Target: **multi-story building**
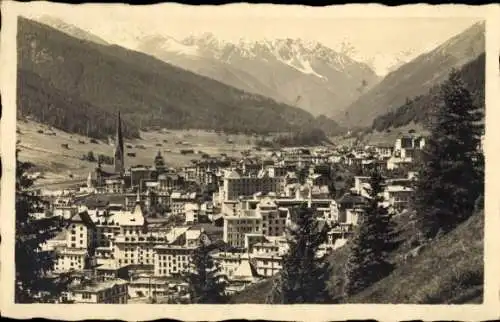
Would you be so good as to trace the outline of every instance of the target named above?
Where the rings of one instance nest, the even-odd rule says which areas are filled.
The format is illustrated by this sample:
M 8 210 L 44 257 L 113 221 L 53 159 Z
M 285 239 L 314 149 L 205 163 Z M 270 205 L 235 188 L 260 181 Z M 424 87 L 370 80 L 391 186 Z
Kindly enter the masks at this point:
M 113 280 L 97 281 L 91 284 L 82 284 L 70 289 L 68 296 L 68 300 L 78 304 L 127 304 L 128 298 L 128 286 L 129 282 L 121 279 L 111 279 Z
M 220 252 L 212 254 L 212 259 L 219 264 L 222 273 L 230 278 L 242 263 L 244 260 L 248 261 L 249 257 L 247 253 L 242 253 Z
M 184 214 L 185 212 L 185 205 L 189 203 L 196 203 L 197 201 L 197 195 L 195 192 L 187 193 L 173 192 L 170 197 L 170 205 L 171 213 L 174 215 Z
M 229 245 L 233 247 L 241 248 L 245 247 L 245 235 L 252 233 L 261 233 L 262 229 L 262 217 L 257 214 L 255 210 L 245 210 L 239 212 L 235 215 L 224 216 L 223 220 L 224 220 L 223 240 Z
M 384 198 L 394 210 L 398 211 L 402 211 L 403 209 L 407 208 L 412 196 L 413 189 L 409 187 L 393 185 L 390 185 L 385 188 L 384 193 Z
M 180 274 L 189 269 L 189 265 L 191 260 L 191 254 L 195 247 L 178 246 L 174 245 L 159 245 L 154 247 L 154 276 L 175 276 Z
M 161 297 L 165 296 L 171 293 L 170 289 L 169 281 L 163 278 L 159 278 L 152 276 L 148 277 L 141 277 L 134 279 L 130 280 L 128 287 L 128 291 L 131 298 L 144 297 L 154 298 L 158 296 Z
M 115 248 L 115 243 L 117 240 L 124 241 L 124 236 L 135 235 L 143 235 L 145 231 L 145 222 L 139 194 L 137 194 L 135 207 L 132 211 L 109 209 L 103 212 L 96 212 L 92 219 L 96 228 L 96 242 L 97 246 L 96 251 L 97 258 L 116 258 L 117 254 Z
M 253 261 L 258 275 L 266 277 L 269 277 L 274 275 L 282 269 L 282 257 L 283 253 L 280 249 L 279 244 L 269 243 L 255 244 L 253 250 L 251 257 Z
M 105 179 L 104 182 L 105 187 L 105 192 L 109 194 L 120 194 L 124 192 L 125 188 L 125 182 L 123 179 L 119 178 L 112 178 L 108 179 Z
M 392 156 L 394 149 L 394 145 L 390 144 L 380 144 L 374 148 L 379 157 L 383 158 Z
M 261 228 L 259 232 L 266 236 L 280 236 L 284 234 L 286 229 L 286 221 L 288 214 L 288 209 L 279 209 L 276 203 L 270 198 L 266 198 L 257 204 L 256 212 L 257 216 L 261 216 Z
M 165 174 L 161 174 L 159 175 L 157 180 L 159 184 L 158 190 L 162 191 L 169 191 L 181 189 L 184 185 L 184 179 L 177 174 L 171 173 L 167 173 Z
M 86 249 L 70 248 L 64 247 L 54 249 L 57 256 L 54 262 L 53 272 L 58 273 L 73 271 L 81 271 L 85 269 L 87 265 L 88 254 Z
M 283 177 L 272 177 L 267 174 L 263 174 L 256 177 L 251 177 L 241 176 L 237 171 L 229 171 L 225 176 L 223 180 L 223 184 L 221 187 L 219 197 L 224 201 L 236 200 L 241 196 L 250 196 L 258 192 L 265 194 L 270 192 L 279 193 L 282 191 L 283 181 Z
M 149 167 L 143 166 L 134 166 L 136 167 L 132 167 L 129 169 L 130 175 L 130 185 L 133 187 L 139 187 L 142 191 L 143 187 L 144 182 L 150 180 L 152 176 L 154 170 Z
M 200 212 L 200 208 L 199 204 L 195 203 L 187 203 L 183 206 L 185 207 L 184 211 L 185 215 L 185 223 L 188 224 L 193 224 L 198 223 L 199 216 Z
M 69 219 L 76 215 L 78 211 L 78 207 L 77 206 L 73 204 L 73 202 L 71 198 L 57 198 L 52 204 L 52 212 L 53 216 L 57 216 L 61 217 L 65 219 Z
M 154 265 L 155 255 L 155 247 L 159 245 L 163 245 L 168 243 L 168 237 L 166 233 L 162 234 L 158 233 L 134 233 L 130 234 L 120 235 L 115 238 L 114 245 L 114 259 L 121 265 L 133 264 L 144 265 Z

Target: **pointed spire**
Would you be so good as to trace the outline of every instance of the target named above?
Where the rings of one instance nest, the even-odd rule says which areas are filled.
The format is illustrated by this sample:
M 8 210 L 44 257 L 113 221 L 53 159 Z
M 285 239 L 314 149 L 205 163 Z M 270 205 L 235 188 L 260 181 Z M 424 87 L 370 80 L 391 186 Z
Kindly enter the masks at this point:
M 124 170 L 124 148 L 122 132 L 121 121 L 121 116 L 120 111 L 118 111 L 117 118 L 115 145 L 114 162 L 115 172 L 118 173 L 123 174 Z

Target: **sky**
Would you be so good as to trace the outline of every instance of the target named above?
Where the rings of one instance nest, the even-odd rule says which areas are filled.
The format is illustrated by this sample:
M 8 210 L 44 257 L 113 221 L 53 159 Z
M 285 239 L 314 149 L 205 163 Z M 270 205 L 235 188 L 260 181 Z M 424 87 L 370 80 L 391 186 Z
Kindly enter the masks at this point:
M 321 8 L 308 8 L 291 6 L 285 9 L 281 6 L 269 6 L 264 10 L 260 7 L 248 7 L 242 10 L 234 6 L 189 6 L 174 4 L 135 7 L 122 5 L 65 5 L 56 4 L 49 6 L 31 6 L 22 12 L 23 17 L 36 18 L 45 15 L 53 16 L 91 32 L 109 42 L 118 44 L 129 48 L 133 46 L 134 38 L 152 34 L 158 34 L 179 39 L 208 32 L 223 40 L 234 41 L 241 39 L 256 40 L 280 38 L 296 38 L 317 41 L 331 48 L 339 50 L 343 43 L 349 43 L 355 50 L 352 57 L 361 61 L 373 61 L 375 71 L 380 75 L 384 75 L 400 56 L 407 56 L 407 60 L 432 49 L 481 19 L 469 16 L 445 17 L 441 15 L 429 15 L 425 17 L 404 17 L 394 14 L 376 15 L 363 13 L 355 16 L 348 18 L 338 10 L 334 11 Z M 409 56 L 400 53 L 411 51 Z

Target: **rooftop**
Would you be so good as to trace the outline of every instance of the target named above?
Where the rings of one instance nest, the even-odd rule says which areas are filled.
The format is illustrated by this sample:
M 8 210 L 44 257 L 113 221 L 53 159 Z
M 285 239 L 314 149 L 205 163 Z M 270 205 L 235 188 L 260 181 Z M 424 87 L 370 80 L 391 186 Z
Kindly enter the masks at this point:
M 107 290 L 112 288 L 117 285 L 125 285 L 129 284 L 129 282 L 125 280 L 121 279 L 115 279 L 111 280 L 103 281 L 99 282 L 95 282 L 91 284 L 85 285 L 79 285 L 71 291 L 76 292 L 84 292 L 95 293 Z

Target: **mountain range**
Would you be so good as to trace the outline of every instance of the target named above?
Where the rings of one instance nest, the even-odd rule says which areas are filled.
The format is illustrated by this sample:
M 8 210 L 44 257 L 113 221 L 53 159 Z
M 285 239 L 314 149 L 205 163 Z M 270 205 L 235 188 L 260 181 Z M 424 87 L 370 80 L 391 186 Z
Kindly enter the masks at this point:
M 85 134 L 89 125 L 96 128 L 95 136 L 106 136 L 108 117 L 120 110 L 131 133 L 137 133 L 138 128 L 147 127 L 192 128 L 252 133 L 287 132 L 303 131 L 308 128 L 315 129 L 325 125 L 325 119 L 316 120 L 311 114 L 299 108 L 287 105 L 266 97 L 237 89 L 207 77 L 201 76 L 172 65 L 146 54 L 96 41 L 88 33 L 79 31 L 78 38 L 41 23 L 19 17 L 18 28 L 18 107 L 20 115 L 33 114 L 39 121 L 42 117 L 51 125 Z M 84 123 L 81 118 L 82 106 L 93 111 Z M 336 130 L 337 124 L 329 119 L 327 130 Z M 64 99 L 50 99 L 55 97 Z
M 210 32 L 197 36 L 191 36 L 179 40 L 163 35 L 145 35 L 141 37 L 132 37 L 127 41 L 128 48 L 149 54 L 171 64 L 251 93 L 259 94 L 287 104 L 300 107 L 316 116 L 321 114 L 330 115 L 339 109 L 343 109 L 381 79 L 366 63 L 356 61 L 346 54 L 333 50 L 318 42 L 299 39 L 280 39 L 256 41 L 242 40 L 232 42 L 220 40 Z M 71 32 L 72 27 L 61 27 L 62 21 L 54 22 L 54 18 L 44 17 L 41 21 L 69 33 L 74 36 L 90 40 L 91 36 Z
M 485 25 L 483 21 L 475 24 L 461 33 L 448 40 L 433 50 L 419 56 L 388 74 L 385 78 L 364 94 L 343 111 L 333 114 L 333 118 L 341 123 L 350 127 L 362 127 L 369 126 L 376 117 L 392 111 L 405 104 L 406 100 L 427 93 L 432 86 L 444 82 L 452 68 L 459 68 L 478 57 L 485 52 Z
M 66 57 L 72 63 L 59 74 L 39 68 L 39 63 L 33 64 L 34 56 L 20 65 L 20 74 L 29 71 L 50 82 L 42 87 L 52 86 L 59 94 L 65 93 L 97 108 L 116 109 L 117 101 L 131 112 L 131 105 L 143 112 L 131 118 L 130 128 L 148 125 L 182 126 L 204 128 L 222 128 L 254 132 L 265 132 L 272 128 L 282 132 L 305 125 L 322 129 L 330 134 L 339 134 L 348 129 L 369 127 L 375 119 L 392 119 L 391 113 L 401 116 L 405 108 L 395 111 L 415 98 L 427 94 L 430 89 L 443 82 L 452 68 L 459 68 L 477 58 L 485 51 L 484 22 L 476 24 L 430 51 L 415 57 L 415 51 L 403 52 L 396 58 L 386 77 L 382 78 L 376 75 L 373 70 L 379 57 L 361 60 L 352 58 L 348 51 L 331 49 L 317 42 L 298 39 L 282 39 L 255 41 L 241 40 L 237 42 L 222 41 L 210 33 L 189 37 L 179 40 L 163 35 L 141 35 L 127 38 L 127 49 L 114 45 L 91 33 L 56 18 L 46 16 L 41 19 L 44 24 L 28 23 L 56 35 L 64 44 L 73 47 L 83 46 L 85 51 L 92 49 L 91 57 Z M 98 71 L 99 78 L 91 80 L 113 87 L 108 91 L 122 97 L 112 98 L 89 85 L 81 86 L 80 81 L 88 63 L 99 64 L 103 58 L 112 60 L 110 72 L 116 75 L 104 75 Z M 176 83 L 172 89 L 163 89 L 159 84 L 141 91 L 148 76 L 157 78 L 160 72 L 164 84 Z M 230 104 L 236 104 L 240 110 L 227 113 L 219 103 L 221 99 L 225 102 L 236 91 L 245 104 L 240 104 L 230 98 Z M 49 48 L 42 48 L 27 44 L 21 54 L 37 50 L 40 58 L 47 49 L 59 49 L 54 41 L 49 41 Z M 197 100 L 186 93 L 194 88 L 197 95 L 211 96 L 201 104 L 211 106 L 201 110 Z M 118 79 L 124 70 L 139 70 L 146 75 L 130 74 L 123 76 L 126 81 Z M 412 115 L 403 115 L 402 119 L 413 119 L 419 123 L 422 119 L 413 115 L 421 114 L 413 109 Z M 165 120 L 162 111 L 167 111 L 180 121 Z M 286 122 L 277 127 L 268 118 L 279 113 L 277 123 Z M 37 44 L 42 45 L 48 41 L 46 35 L 39 35 Z M 69 83 L 54 81 L 53 77 L 71 79 Z M 135 82 L 140 82 L 141 86 L 123 90 Z M 142 96 L 150 97 L 142 104 L 138 98 Z M 268 111 L 263 111 L 263 105 L 274 106 Z M 219 91 L 207 92 L 213 85 Z M 29 75 L 31 83 L 35 82 L 33 75 Z M 257 112 L 266 116 L 255 118 Z M 65 55 L 59 55 L 58 60 L 64 60 Z M 187 76 L 189 84 L 182 83 Z M 222 88 L 231 89 L 227 93 Z M 278 112 L 282 108 L 287 113 Z M 201 87 L 201 83 L 210 85 Z M 311 113 L 303 112 L 296 107 Z

